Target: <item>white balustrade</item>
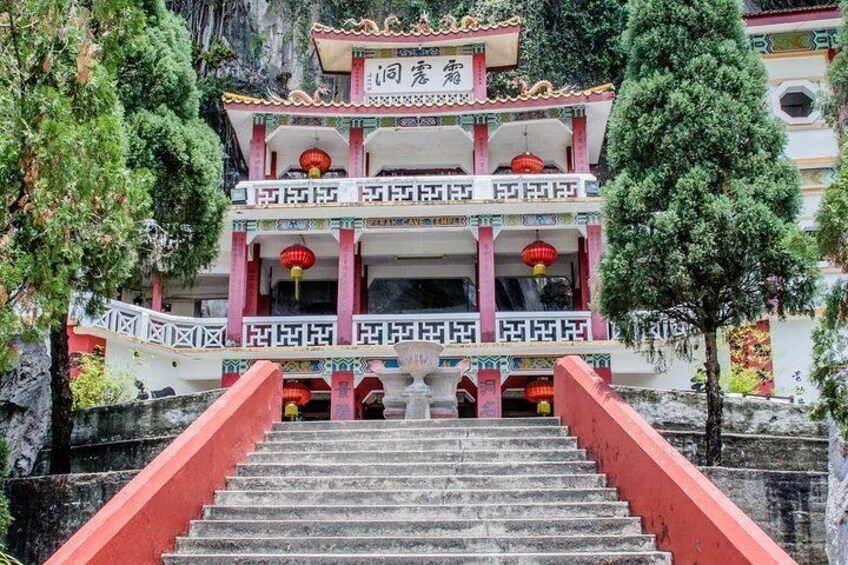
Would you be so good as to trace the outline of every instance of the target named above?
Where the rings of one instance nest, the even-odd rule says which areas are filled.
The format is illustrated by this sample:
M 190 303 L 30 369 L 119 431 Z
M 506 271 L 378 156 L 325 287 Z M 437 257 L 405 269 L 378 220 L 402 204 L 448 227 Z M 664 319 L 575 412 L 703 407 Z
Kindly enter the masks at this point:
M 586 197 L 597 185 L 596 177 L 586 174 L 547 174 L 535 175 L 393 177 L 322 179 L 317 180 L 301 179 L 258 181 L 248 181 L 240 183 L 234 193 L 244 197 L 248 206 L 311 204 L 316 205 L 340 203 L 491 201 L 533 200 L 560 200 Z
M 310 316 L 308 317 L 277 317 L 245 318 L 243 324 L 243 346 L 248 347 L 296 347 L 329 346 L 336 344 L 336 316 Z
M 479 313 L 464 313 L 458 314 L 383 315 L 354 315 L 354 343 L 358 345 L 393 345 L 402 341 L 417 340 L 433 341 L 444 344 L 461 344 L 476 343 L 480 341 L 479 320 Z
M 80 319 L 81 326 L 103 329 L 118 334 L 134 338 L 140 341 L 180 349 L 200 349 L 221 348 L 226 346 L 226 319 L 209 319 L 174 316 L 116 301 L 110 301 L 103 314 L 93 319 Z
M 667 319 L 653 323 L 649 331 L 651 340 L 666 340 L 692 333 L 689 325 L 677 320 Z M 618 326 L 612 323 L 608 323 L 609 340 L 616 340 L 620 339 L 620 330 Z M 642 335 L 638 338 L 639 341 L 647 338 Z
M 504 343 L 537 342 L 563 342 L 588 341 L 592 340 L 591 325 L 591 314 L 587 312 L 500 312 L 496 314 L 497 322 L 498 341 Z

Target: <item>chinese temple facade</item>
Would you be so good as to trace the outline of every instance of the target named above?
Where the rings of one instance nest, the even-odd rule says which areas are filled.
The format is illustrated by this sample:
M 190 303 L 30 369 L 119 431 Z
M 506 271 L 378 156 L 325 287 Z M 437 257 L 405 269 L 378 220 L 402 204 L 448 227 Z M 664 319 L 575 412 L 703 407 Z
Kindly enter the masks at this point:
M 615 341 L 615 330 L 591 307 L 594 275 L 603 249 L 602 190 L 592 170 L 598 163 L 615 94 L 610 84 L 584 90 L 515 81 L 512 96 L 487 98 L 487 75 L 517 67 L 521 22 L 515 19 L 488 26 L 469 18 L 436 30 L 421 26 L 402 32 L 365 23 L 352 30 L 314 25 L 311 36 L 324 74 L 350 74 L 350 100 L 333 101 L 322 88 L 314 93 L 294 91 L 285 99 L 225 95 L 224 105 L 249 169 L 249 177 L 235 188 L 217 263 L 190 289 L 168 280 L 147 296 L 125 296 L 97 320 L 82 320 L 74 330 L 78 342 L 102 341 L 109 365 L 135 368 L 152 389 L 170 386 L 180 393 L 231 384 L 257 359 L 280 362 L 287 381 L 298 381 L 305 388 L 302 413 L 307 418 L 347 419 L 381 417 L 381 384 L 369 368 L 374 360 L 389 368 L 397 363 L 392 346 L 402 341 L 423 340 L 443 343 L 442 366 L 465 368 L 458 395 L 461 417 L 494 417 L 536 413 L 523 394 L 528 384 L 550 374 L 555 357 L 578 353 L 604 377 L 615 383 L 687 389 L 695 366 L 681 362 L 664 375 Z M 805 210 L 800 222 L 810 228 L 821 189 L 830 180 L 837 154 L 835 137 L 816 110 L 839 19 L 838 12 L 818 9 L 784 16 L 764 14 L 748 19 L 752 47 L 762 55 L 770 72 L 770 104 L 789 126 L 788 154 L 799 163 L 804 181 Z M 808 349 L 810 321 L 765 322 L 777 351 L 783 340 Z M 796 354 L 787 366 L 773 360 L 777 391 L 790 384 Z M 675 331 L 675 327 L 659 327 L 661 336 Z

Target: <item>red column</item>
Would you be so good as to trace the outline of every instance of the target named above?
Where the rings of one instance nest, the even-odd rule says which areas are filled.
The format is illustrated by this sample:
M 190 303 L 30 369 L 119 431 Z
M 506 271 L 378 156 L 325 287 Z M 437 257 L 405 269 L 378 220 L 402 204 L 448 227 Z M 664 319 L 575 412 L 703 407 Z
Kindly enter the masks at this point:
M 246 295 L 247 247 L 247 232 L 234 232 L 232 234 L 231 245 L 230 270 L 228 296 L 228 309 L 227 340 L 239 344 L 242 340 L 242 329 Z
M 588 275 L 588 283 L 584 291 L 584 299 L 587 305 L 591 304 L 592 298 L 592 288 L 597 286 L 597 271 L 604 246 L 601 224 L 587 225 L 586 252 L 586 260 L 588 268 L 586 271 Z M 606 322 L 599 313 L 593 310 L 591 320 L 592 332 L 593 340 L 608 340 L 608 331 Z
M 481 342 L 497 342 L 496 316 L 495 285 L 494 244 L 493 227 L 480 227 L 478 237 L 478 310 L 480 314 Z
M 473 54 L 472 62 L 473 74 L 473 93 L 476 100 L 487 100 L 487 84 L 486 63 L 485 52 Z
M 266 132 L 264 122 L 260 123 L 254 121 L 250 143 L 249 168 L 249 180 L 265 180 L 265 175 L 266 144 L 265 139 Z
M 260 256 L 260 244 L 253 244 L 251 251 L 252 258 L 247 262 L 246 269 L 246 291 L 244 311 L 244 316 L 250 317 L 258 315 L 259 307 L 259 290 L 261 261 Z
M 221 388 L 228 388 L 232 386 L 239 379 L 240 375 L 237 373 L 222 373 L 221 384 Z
M 604 367 L 602 368 L 594 368 L 595 373 L 606 383 L 612 385 L 612 371 L 611 367 Z
M 163 292 L 162 275 L 158 273 L 153 274 L 152 297 L 152 311 L 161 312 L 163 308 Z
M 270 168 L 268 173 L 266 176 L 266 180 L 276 180 L 277 176 L 277 151 L 270 151 Z
M 477 382 L 478 382 L 477 407 L 477 418 L 501 418 L 502 414 L 501 375 L 499 370 L 491 370 L 487 369 L 478 371 Z
M 88 354 L 97 353 L 104 356 L 106 352 L 106 340 L 95 336 L 75 333 L 74 326 L 69 324 L 66 329 L 68 337 L 68 346 L 70 362 L 69 367 L 69 376 L 71 380 L 78 376 L 80 371 L 79 364 L 80 358 L 82 354 Z
M 355 56 L 352 59 L 350 81 L 351 94 L 350 97 L 352 103 L 362 103 L 364 100 L 364 76 L 365 72 L 364 65 L 364 58 Z
M 474 124 L 474 175 L 489 175 L 489 147 L 488 124 Z
M 575 173 L 590 173 L 589 155 L 587 133 L 587 123 L 585 115 L 572 118 L 572 124 L 573 134 L 572 138 L 573 154 L 573 160 Z
M 362 128 L 352 128 L 349 133 L 349 152 L 348 175 L 351 178 L 360 178 L 366 176 L 364 164 L 364 137 Z
M 355 405 L 354 376 L 353 372 L 335 372 L 332 374 L 331 387 L 331 402 L 330 406 L 331 416 L 331 420 L 347 421 L 355 419 Z
M 354 296 L 356 275 L 354 255 L 355 243 L 355 233 L 353 229 L 341 229 L 339 236 L 338 290 L 337 303 L 337 345 L 351 345 L 353 341 L 353 315 L 355 300 Z
M 354 271 L 355 275 L 354 284 L 354 303 L 353 314 L 362 314 L 362 288 L 363 284 L 362 275 L 362 257 L 359 249 L 357 249 L 355 253 L 354 262 Z

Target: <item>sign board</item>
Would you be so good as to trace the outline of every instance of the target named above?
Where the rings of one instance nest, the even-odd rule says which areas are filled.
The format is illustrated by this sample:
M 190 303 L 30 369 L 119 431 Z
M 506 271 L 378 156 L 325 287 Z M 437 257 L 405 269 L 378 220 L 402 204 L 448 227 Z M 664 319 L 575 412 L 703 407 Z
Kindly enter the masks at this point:
M 473 92 L 473 77 L 472 56 L 468 55 L 450 56 L 378 58 L 365 59 L 365 94 L 372 95 L 453 93 Z

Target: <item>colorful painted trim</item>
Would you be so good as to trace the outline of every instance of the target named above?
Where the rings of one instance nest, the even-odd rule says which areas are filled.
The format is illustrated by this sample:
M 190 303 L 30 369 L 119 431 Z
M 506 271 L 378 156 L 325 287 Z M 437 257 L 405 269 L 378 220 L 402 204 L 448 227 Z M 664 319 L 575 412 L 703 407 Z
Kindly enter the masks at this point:
M 473 44 L 460 46 L 426 47 L 373 49 L 356 47 L 352 49 L 352 57 L 368 59 L 381 58 L 418 57 L 443 56 L 471 55 L 476 54 L 485 53 L 485 44 Z
M 312 33 L 326 33 L 343 36 L 376 37 L 422 37 L 445 36 L 494 30 L 522 25 L 521 17 L 513 16 L 512 18 L 492 24 L 476 24 L 472 26 L 442 29 L 436 24 L 436 28 L 423 31 L 412 29 L 408 31 L 379 30 L 375 32 L 364 29 L 356 30 L 336 28 L 319 23 L 314 23 L 311 30 Z
M 786 32 L 770 34 L 753 34 L 749 36 L 750 44 L 755 53 L 760 55 L 783 54 L 834 49 L 838 46 L 838 28 Z

